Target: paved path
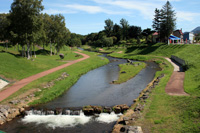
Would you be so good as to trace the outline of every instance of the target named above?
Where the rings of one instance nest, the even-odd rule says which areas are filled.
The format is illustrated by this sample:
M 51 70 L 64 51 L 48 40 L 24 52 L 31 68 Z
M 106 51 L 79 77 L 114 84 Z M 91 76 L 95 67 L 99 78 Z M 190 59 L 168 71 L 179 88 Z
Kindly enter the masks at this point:
M 37 74 L 26 78 L 14 83 L 11 87 L 9 87 L 4 90 L 0 92 L 0 101 L 4 100 L 5 99 L 17 91 L 31 82 L 42 77 L 54 72 L 66 67 L 70 66 L 71 65 L 84 60 L 90 57 L 90 56 L 87 55 L 79 52 L 74 52 L 83 56 L 83 58 L 75 60 L 70 62 L 57 67 L 53 68 L 49 70 L 47 70 L 43 72 Z
M 174 71 L 168 82 L 166 88 L 165 86 L 165 90 L 168 95 L 179 96 L 189 96 L 188 94 L 184 92 L 184 84 L 185 72 L 180 72 L 180 67 L 178 65 L 171 61 L 172 60 L 168 58 L 164 58 L 167 59 L 174 67 Z

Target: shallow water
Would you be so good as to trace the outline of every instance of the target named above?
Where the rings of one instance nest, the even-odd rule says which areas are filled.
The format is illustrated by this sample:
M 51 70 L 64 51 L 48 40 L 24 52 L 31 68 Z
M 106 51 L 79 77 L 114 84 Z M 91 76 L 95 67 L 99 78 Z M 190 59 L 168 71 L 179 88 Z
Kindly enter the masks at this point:
M 76 84 L 72 87 L 64 94 L 58 98 L 46 104 L 38 106 L 40 108 L 46 108 L 51 109 L 60 108 L 81 107 L 87 105 L 91 105 L 112 106 L 122 104 L 126 104 L 130 106 L 133 102 L 133 99 L 137 98 L 142 90 L 153 80 L 155 73 L 158 69 L 158 65 L 152 62 L 147 62 L 147 67 L 140 72 L 140 73 L 130 80 L 124 83 L 118 85 L 110 84 L 113 80 L 117 80 L 118 76 L 119 69 L 118 65 L 127 62 L 123 59 L 119 59 L 108 57 L 111 63 L 91 71 L 81 77 Z M 77 132 L 86 133 L 90 132 L 94 133 L 98 133 L 111 132 L 114 125 L 116 121 L 118 116 L 114 114 L 111 115 L 107 114 L 103 114 L 99 117 L 87 117 L 82 114 L 79 116 L 41 116 L 29 115 L 24 118 L 18 118 L 0 127 L 0 129 L 9 133 L 41 133 L 62 133 L 60 132 L 68 133 L 73 133 Z

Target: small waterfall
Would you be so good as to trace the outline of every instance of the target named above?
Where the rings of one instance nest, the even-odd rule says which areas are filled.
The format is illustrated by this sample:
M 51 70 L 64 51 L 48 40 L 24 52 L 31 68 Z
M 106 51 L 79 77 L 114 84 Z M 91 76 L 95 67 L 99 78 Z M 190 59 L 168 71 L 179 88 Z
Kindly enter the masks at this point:
M 115 114 L 114 112 L 108 113 L 95 114 L 91 116 L 86 116 L 83 112 L 82 110 L 78 110 L 60 109 L 57 109 L 53 110 L 33 110 L 25 111 L 25 116 L 22 120 L 22 122 L 26 124 L 30 123 L 41 124 L 45 124 L 46 126 L 54 129 L 58 127 L 63 128 L 69 127 L 73 127 L 79 125 L 83 125 L 88 123 L 94 121 L 101 123 L 109 123 L 117 121 L 121 114 Z

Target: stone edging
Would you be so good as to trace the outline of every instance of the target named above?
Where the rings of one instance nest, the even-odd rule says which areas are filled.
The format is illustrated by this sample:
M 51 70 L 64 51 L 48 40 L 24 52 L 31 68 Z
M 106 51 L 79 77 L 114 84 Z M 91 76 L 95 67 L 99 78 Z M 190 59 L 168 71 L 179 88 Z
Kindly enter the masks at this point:
M 161 77 L 162 79 L 165 75 L 163 73 L 162 75 L 156 78 L 154 78 L 154 80 L 148 84 L 146 88 L 142 91 L 137 99 L 133 100 L 133 102 L 134 102 L 129 110 L 127 110 L 127 112 L 119 118 L 115 126 L 114 127 L 112 132 L 114 133 L 127 132 L 131 131 L 132 132 L 143 133 L 142 130 L 142 128 L 138 126 L 130 126 L 128 125 L 132 122 L 130 121 L 134 121 L 140 117 L 140 113 L 144 108 L 146 100 L 148 99 L 149 95 L 151 92 L 153 88 L 159 84 Z M 144 104 L 139 103 L 141 102 L 144 103 Z

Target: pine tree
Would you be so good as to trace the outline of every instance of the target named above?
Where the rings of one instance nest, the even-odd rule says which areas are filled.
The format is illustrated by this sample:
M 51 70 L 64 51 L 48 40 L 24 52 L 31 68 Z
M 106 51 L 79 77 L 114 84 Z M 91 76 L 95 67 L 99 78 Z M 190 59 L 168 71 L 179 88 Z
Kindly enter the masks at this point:
M 161 11 L 160 10 L 156 8 L 155 11 L 155 16 L 154 14 L 155 18 L 153 20 L 153 25 L 152 26 L 154 30 L 158 33 L 159 39 L 160 41 L 160 37 L 161 23 Z
M 172 6 L 168 0 L 167 2 L 163 7 L 161 11 L 161 17 L 160 32 L 161 37 L 165 42 L 166 40 L 174 30 L 176 26 L 176 15 L 175 11 L 174 11 Z

